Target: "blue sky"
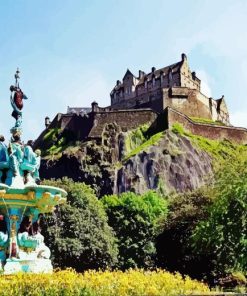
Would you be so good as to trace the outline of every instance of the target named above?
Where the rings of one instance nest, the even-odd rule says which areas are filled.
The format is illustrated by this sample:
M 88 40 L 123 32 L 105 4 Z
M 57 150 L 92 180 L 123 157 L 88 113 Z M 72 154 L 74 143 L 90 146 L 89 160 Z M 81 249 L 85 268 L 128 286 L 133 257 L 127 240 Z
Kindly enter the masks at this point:
M 111 0 L 98 1 L 92 0 L 51 0 L 1 0 L 0 5 L 0 132 L 8 138 L 14 120 L 10 115 L 9 90 L 17 65 L 21 71 L 21 86 L 29 98 L 24 107 L 24 139 L 36 138 L 43 129 L 45 116 L 52 118 L 59 112 L 66 112 L 67 106 L 89 106 L 94 99 L 102 106 L 110 105 L 109 94 L 117 79 L 121 79 L 128 67 L 135 74 L 141 69 L 147 72 L 154 66 L 158 68 L 179 61 L 182 51 L 187 54 L 191 69 L 196 71 L 203 82 L 203 91 L 218 99 L 223 93 L 227 101 L 233 124 L 247 127 L 247 32 L 247 1 L 243 0 L 232 1 L 228 0 L 197 0 L 175 1 L 157 0 L 150 1 L 142 0 L 127 0 L 123 1 Z

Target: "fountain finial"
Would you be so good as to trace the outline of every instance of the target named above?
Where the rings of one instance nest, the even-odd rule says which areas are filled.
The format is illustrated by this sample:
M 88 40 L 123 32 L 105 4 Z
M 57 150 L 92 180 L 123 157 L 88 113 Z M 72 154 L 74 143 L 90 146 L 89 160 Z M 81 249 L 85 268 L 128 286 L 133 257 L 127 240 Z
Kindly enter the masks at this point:
M 13 109 L 12 115 L 15 119 L 16 120 L 15 125 L 11 130 L 12 136 L 13 138 L 17 133 L 17 135 L 21 135 L 22 131 L 21 124 L 22 126 L 22 115 L 23 103 L 23 99 L 27 99 L 27 97 L 20 88 L 19 83 L 20 75 L 20 71 L 18 67 L 14 76 L 15 78 L 15 86 L 13 85 L 10 86 L 11 95 L 10 98 L 11 105 Z
M 20 75 L 19 77 L 20 71 L 18 67 L 17 68 L 14 78 L 15 76 L 15 86 L 19 88 L 19 83 Z

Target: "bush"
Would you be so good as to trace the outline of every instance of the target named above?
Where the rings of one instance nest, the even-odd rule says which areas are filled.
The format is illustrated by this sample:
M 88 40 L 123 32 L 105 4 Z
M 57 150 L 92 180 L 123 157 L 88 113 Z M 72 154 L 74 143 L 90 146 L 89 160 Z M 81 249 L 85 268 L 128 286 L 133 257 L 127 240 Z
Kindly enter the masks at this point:
M 157 239 L 157 265 L 170 271 L 178 271 L 184 274 L 188 274 L 194 277 L 201 278 L 210 271 L 210 258 L 200 256 L 195 253 L 191 245 L 190 238 L 197 224 L 208 216 L 208 206 L 212 204 L 212 192 L 206 188 L 201 188 L 192 192 L 182 193 L 170 196 L 169 201 L 169 210 L 167 219 L 164 222 L 163 230 Z
M 187 277 L 185 279 L 179 274 L 174 275 L 161 270 L 150 272 L 145 272 L 141 270 L 131 270 L 124 273 L 120 271 L 111 272 L 109 271 L 101 272 L 90 271 L 83 274 L 78 274 L 71 270 L 66 270 L 48 274 L 20 274 L 9 276 L 0 276 L 0 292 L 1 296 L 10 296 L 14 295 L 23 296 L 40 296 L 61 295 L 68 296 L 72 295 L 91 296 L 99 295 L 104 296 L 112 296 L 119 295 L 123 296 L 146 295 L 152 296 L 167 295 L 188 295 L 209 292 L 209 288 L 201 282 L 194 281 Z
M 212 254 L 216 259 L 215 270 L 219 273 L 225 273 L 234 270 L 240 270 L 246 273 L 247 271 L 247 223 L 246 225 L 247 217 L 247 159 L 239 158 L 231 161 L 218 173 L 215 186 L 215 198 L 214 202 L 208 211 L 209 215 L 208 219 L 200 223 L 193 234 L 194 248 L 201 254 Z
M 154 261 L 153 261 L 156 251 L 154 242 L 155 238 L 159 231 L 159 219 L 164 218 L 167 214 L 167 202 L 151 190 L 143 195 L 138 195 L 131 192 L 124 193 L 118 196 L 115 195 L 103 197 L 102 201 L 105 207 L 109 220 L 109 224 L 114 230 L 118 239 L 119 253 L 119 262 L 118 266 L 121 268 L 140 267 L 149 267 L 153 265 Z
M 97 198 L 91 188 L 83 183 L 76 183 L 66 178 L 58 181 L 46 181 L 45 184 L 60 187 L 64 189 L 68 192 L 67 203 L 58 208 L 54 214 L 46 218 L 46 222 L 45 236 L 47 245 L 51 248 L 52 258 L 55 266 L 64 267 L 72 267 L 79 271 L 91 268 L 104 268 L 115 265 L 117 258 L 117 249 L 113 232 L 107 223 L 107 216 L 101 203 Z

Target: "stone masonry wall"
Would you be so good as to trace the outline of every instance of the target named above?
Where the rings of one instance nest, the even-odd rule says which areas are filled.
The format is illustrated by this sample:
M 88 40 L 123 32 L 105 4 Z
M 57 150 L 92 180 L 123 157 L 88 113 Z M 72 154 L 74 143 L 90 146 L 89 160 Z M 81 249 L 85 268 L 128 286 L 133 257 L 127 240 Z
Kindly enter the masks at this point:
M 167 89 L 163 89 L 163 109 L 167 108 L 165 107 L 170 107 L 175 109 L 187 115 L 187 116 L 204 118 L 211 119 L 212 119 L 212 116 L 209 107 L 209 103 L 203 102 L 202 101 L 198 99 L 198 97 L 200 93 L 198 90 L 193 90 L 186 88 L 170 88 L 169 90 Z
M 219 126 L 215 125 L 198 123 L 194 122 L 182 113 L 169 107 L 167 109 L 167 116 L 168 126 L 171 130 L 173 123 L 177 123 L 181 124 L 184 128 L 194 134 L 209 138 L 215 140 L 222 140 L 227 139 L 233 142 L 240 144 L 247 144 L 247 128 L 241 128 L 225 126 Z
M 90 132 L 88 137 L 91 138 L 96 138 L 101 137 L 105 124 L 113 123 L 114 122 L 122 128 L 122 131 L 126 131 L 130 129 L 136 128 L 140 125 L 150 122 L 150 123 L 154 122 L 157 117 L 157 114 L 153 111 L 149 109 L 136 109 L 132 110 L 123 110 L 104 112 L 98 112 L 94 114 L 94 123 L 93 127 Z

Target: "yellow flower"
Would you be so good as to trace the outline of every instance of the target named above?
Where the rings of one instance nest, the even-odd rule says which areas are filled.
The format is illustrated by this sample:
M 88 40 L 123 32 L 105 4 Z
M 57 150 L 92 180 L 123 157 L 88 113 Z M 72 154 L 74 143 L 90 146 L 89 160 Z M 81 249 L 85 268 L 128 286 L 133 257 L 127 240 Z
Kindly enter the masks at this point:
M 52 274 L 28 274 L 0 275 L 0 296 L 23 295 L 27 296 L 66 295 L 109 296 L 117 295 L 122 296 L 132 296 L 145 295 L 149 296 L 170 295 L 186 295 L 200 293 L 211 292 L 205 284 L 192 280 L 188 277 L 184 278 L 178 273 L 172 274 L 163 270 L 159 269 L 155 271 L 133 270 L 129 270 L 125 272 L 119 271 L 97 271 L 91 270 L 81 274 L 77 273 L 71 269 L 61 270 L 56 271 Z

